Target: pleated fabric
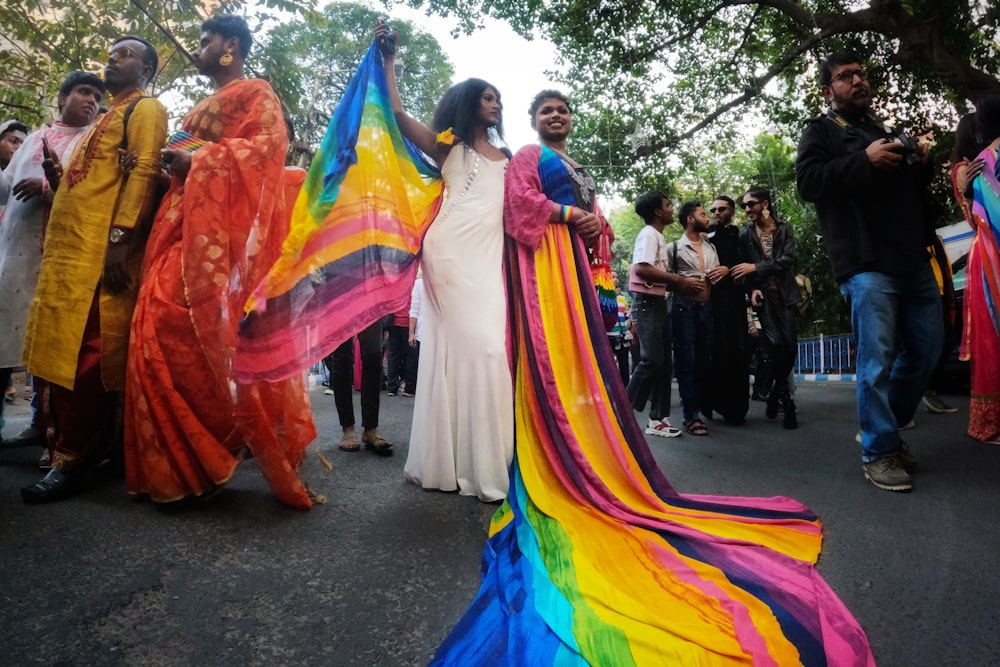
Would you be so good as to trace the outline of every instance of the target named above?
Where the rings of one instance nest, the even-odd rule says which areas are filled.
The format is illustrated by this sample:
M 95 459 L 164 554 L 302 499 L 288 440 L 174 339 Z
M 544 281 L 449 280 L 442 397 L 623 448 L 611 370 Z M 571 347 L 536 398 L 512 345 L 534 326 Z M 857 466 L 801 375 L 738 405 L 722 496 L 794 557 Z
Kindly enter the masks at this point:
M 274 381 L 292 377 L 383 316 L 394 313 L 407 305 L 415 278 L 421 241 L 441 203 L 442 185 L 439 173 L 420 151 L 401 135 L 389 100 L 381 55 L 373 42 L 353 76 L 330 123 L 293 208 L 291 226 L 278 260 L 248 298 L 233 367 L 239 381 Z
M 583 243 L 564 225 L 547 223 L 552 207 L 518 203 L 517 198 L 537 184 L 537 147 L 516 154 L 508 170 L 506 206 L 508 280 L 515 361 L 515 413 L 516 445 L 510 495 L 493 519 L 484 556 L 482 586 L 470 608 L 439 649 L 434 665 L 874 665 L 867 639 L 854 618 L 813 567 L 821 549 L 821 525 L 813 513 L 792 499 L 715 497 L 677 494 L 657 467 L 631 409 L 606 339 Z

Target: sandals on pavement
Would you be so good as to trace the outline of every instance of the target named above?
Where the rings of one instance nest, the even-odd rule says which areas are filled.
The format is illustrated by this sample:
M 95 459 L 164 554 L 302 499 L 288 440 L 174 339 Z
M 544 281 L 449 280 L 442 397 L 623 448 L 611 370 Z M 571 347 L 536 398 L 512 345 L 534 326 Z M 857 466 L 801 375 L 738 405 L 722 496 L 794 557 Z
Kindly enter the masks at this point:
M 391 456 L 393 453 L 393 444 L 380 436 L 377 434 L 363 436 L 362 441 L 367 449 L 371 449 L 376 455 L 383 456 Z
M 708 436 L 708 430 L 705 424 L 699 419 L 695 419 L 693 420 L 683 422 L 685 429 L 689 434 L 696 436 Z
M 360 445 L 358 439 L 354 433 L 344 435 L 338 446 L 341 450 L 349 452 L 356 452 L 360 450 Z

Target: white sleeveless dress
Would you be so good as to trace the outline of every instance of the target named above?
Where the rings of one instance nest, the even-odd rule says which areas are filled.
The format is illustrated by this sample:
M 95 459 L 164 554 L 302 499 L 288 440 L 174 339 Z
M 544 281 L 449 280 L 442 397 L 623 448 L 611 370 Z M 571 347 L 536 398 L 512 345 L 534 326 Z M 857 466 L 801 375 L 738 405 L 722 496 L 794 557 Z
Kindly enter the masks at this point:
M 424 298 L 421 309 L 421 340 L 417 387 L 407 461 L 404 472 L 406 479 L 427 489 L 454 491 L 490 502 L 506 498 L 514 438 L 512 383 L 506 348 L 507 313 L 503 271 L 503 188 L 507 160 L 490 161 L 462 144 L 451 151 L 441 167 L 447 195 L 423 242 L 422 267 Z

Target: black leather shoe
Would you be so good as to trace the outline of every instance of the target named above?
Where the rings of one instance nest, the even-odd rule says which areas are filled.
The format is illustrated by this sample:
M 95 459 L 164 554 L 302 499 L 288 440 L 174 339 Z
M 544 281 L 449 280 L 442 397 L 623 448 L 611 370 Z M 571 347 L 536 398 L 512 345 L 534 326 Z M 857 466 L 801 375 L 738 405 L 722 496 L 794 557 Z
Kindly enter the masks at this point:
M 33 446 L 40 446 L 44 444 L 44 437 L 41 431 L 36 427 L 30 425 L 10 439 L 4 439 L 0 444 L 0 448 L 15 448 Z
M 798 427 L 796 408 L 794 401 L 788 399 L 783 402 L 784 415 L 783 416 L 783 428 L 788 429 L 797 429 Z
M 778 414 L 779 400 L 777 396 L 773 393 L 768 397 L 765 415 L 770 420 L 776 419 Z
M 22 499 L 29 504 L 35 504 L 53 502 L 69 498 L 86 490 L 87 472 L 63 473 L 53 467 L 41 480 L 30 486 L 21 489 Z

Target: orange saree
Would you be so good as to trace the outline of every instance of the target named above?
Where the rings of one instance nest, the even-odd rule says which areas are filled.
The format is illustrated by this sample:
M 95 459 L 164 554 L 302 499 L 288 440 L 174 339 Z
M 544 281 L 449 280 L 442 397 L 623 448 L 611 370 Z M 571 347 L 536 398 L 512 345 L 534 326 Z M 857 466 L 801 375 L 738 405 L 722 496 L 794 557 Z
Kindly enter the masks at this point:
M 237 383 L 232 375 L 231 360 L 246 297 L 274 262 L 287 231 L 297 174 L 284 171 L 287 136 L 280 105 L 270 86 L 261 79 L 233 81 L 196 105 L 182 123 L 183 130 L 207 142 L 193 154 L 190 170 L 184 183 L 175 178 L 157 213 L 146 249 L 142 282 L 131 326 L 125 406 L 126 479 L 129 492 L 168 502 L 208 493 L 229 481 L 246 445 L 276 496 L 285 504 L 304 509 L 312 504 L 297 472 L 306 447 L 316 433 L 302 376 L 274 383 Z

